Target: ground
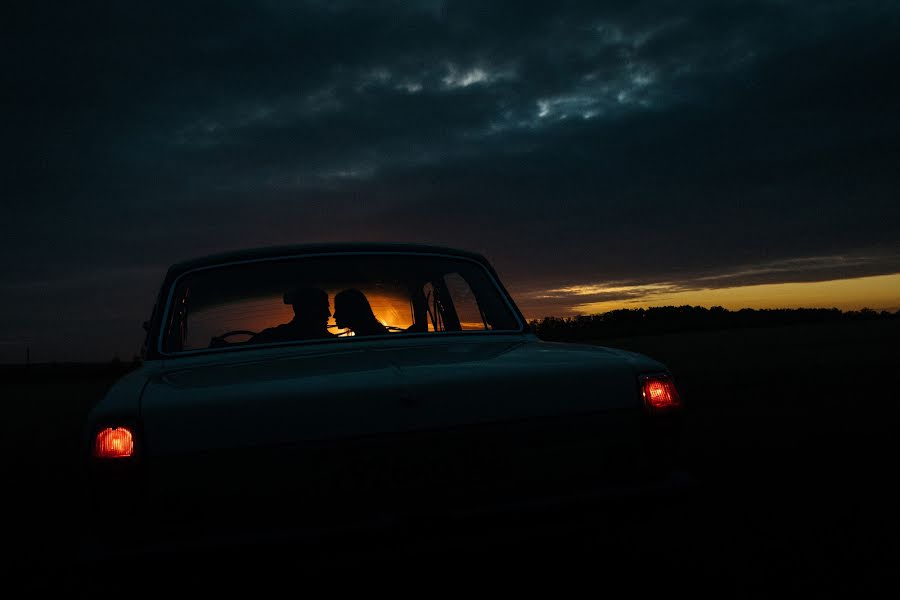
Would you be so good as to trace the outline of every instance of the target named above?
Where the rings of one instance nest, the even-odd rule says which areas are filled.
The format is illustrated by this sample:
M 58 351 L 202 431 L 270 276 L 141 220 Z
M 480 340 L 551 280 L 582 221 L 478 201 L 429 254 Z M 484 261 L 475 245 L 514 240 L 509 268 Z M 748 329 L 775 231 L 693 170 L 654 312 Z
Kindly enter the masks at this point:
M 7 415 L 2 420 L 7 529 L 13 542 L 2 565 L 16 585 L 36 590 L 57 586 L 74 591 L 110 590 L 140 582 L 140 589 L 158 588 L 248 590 L 316 582 L 337 585 L 380 581 L 397 587 L 421 574 L 438 590 L 446 583 L 487 575 L 503 585 L 545 578 L 560 582 L 589 577 L 602 586 L 625 585 L 639 592 L 664 589 L 707 590 L 733 596 L 760 596 L 781 592 L 826 595 L 881 591 L 890 583 L 896 542 L 887 523 L 895 508 L 887 498 L 894 454 L 891 441 L 900 369 L 900 320 L 645 336 L 597 342 L 650 354 L 670 366 L 689 408 L 682 459 L 699 483 L 688 495 L 625 506 L 579 507 L 536 520 L 519 518 L 479 523 L 462 528 L 420 525 L 390 539 L 354 540 L 352 550 L 336 542 L 326 547 L 301 549 L 288 545 L 147 559 L 139 563 L 100 565 L 78 561 L 74 532 L 84 525 L 77 508 L 77 454 L 81 423 L 90 406 L 123 371 L 125 366 L 54 366 L 4 369 L 0 389 Z

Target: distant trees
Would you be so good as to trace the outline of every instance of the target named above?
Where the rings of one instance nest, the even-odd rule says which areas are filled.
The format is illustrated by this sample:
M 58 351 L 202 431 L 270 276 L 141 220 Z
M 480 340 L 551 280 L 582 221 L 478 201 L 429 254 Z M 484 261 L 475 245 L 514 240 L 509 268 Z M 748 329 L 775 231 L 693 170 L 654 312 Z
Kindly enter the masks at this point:
M 836 308 L 766 309 L 741 309 L 733 312 L 718 305 L 710 308 L 684 305 L 633 309 L 621 309 L 594 315 L 583 315 L 572 317 L 547 317 L 530 321 L 529 325 L 536 334 L 546 340 L 575 341 L 704 330 L 778 326 L 847 321 L 862 321 L 900 318 L 900 312 L 877 311 L 867 308 L 856 311 L 842 311 Z

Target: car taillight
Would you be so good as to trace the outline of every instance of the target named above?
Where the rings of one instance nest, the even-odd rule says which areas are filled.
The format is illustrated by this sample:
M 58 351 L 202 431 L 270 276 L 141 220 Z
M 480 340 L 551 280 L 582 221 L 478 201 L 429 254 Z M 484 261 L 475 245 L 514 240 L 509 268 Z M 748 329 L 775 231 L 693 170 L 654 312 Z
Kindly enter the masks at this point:
M 644 405 L 647 410 L 654 413 L 671 411 L 680 408 L 682 404 L 681 400 L 673 381 L 671 377 L 667 375 L 646 375 L 640 377 L 640 386 Z
M 93 457 L 100 459 L 108 459 L 127 458 L 133 456 L 134 452 L 134 438 L 131 430 L 125 427 L 110 427 L 102 430 L 97 433 L 95 438 L 93 450 Z

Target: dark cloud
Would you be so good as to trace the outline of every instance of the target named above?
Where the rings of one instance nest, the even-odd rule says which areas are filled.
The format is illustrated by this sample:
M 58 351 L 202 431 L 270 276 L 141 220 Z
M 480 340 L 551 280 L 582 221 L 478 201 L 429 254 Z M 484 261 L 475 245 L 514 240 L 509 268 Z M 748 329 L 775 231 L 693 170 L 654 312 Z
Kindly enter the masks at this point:
M 4 140 L 2 247 L 4 339 L 40 338 L 45 347 L 63 347 L 61 332 L 78 336 L 71 323 L 96 317 L 96 329 L 104 330 L 103 311 L 115 310 L 117 323 L 139 323 L 167 264 L 186 257 L 238 247 L 334 240 L 392 240 L 448 244 L 486 253 L 515 291 L 609 282 L 687 286 L 802 280 L 896 272 L 898 256 L 900 100 L 900 10 L 891 2 L 434 2 L 291 2 L 97 3 L 21 4 L 3 20 Z M 107 328 L 94 352 L 109 353 L 117 332 Z M 53 312 L 56 293 L 70 298 L 68 313 Z M 95 294 L 119 301 L 97 312 Z M 828 257 L 857 257 L 822 266 Z

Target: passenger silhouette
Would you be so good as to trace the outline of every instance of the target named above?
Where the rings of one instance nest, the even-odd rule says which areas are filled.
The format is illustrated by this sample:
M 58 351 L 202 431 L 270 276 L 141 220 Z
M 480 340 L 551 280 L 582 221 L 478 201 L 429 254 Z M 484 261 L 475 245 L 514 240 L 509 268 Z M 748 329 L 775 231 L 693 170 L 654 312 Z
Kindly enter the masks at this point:
M 361 291 L 354 289 L 347 289 L 335 295 L 334 300 L 335 309 L 334 314 L 336 323 L 339 328 L 349 328 L 356 335 L 383 335 L 388 334 L 388 329 L 377 320 L 366 297 Z
M 270 343 L 286 341 L 331 338 L 337 337 L 327 330 L 328 319 L 331 315 L 327 293 L 321 289 L 309 287 L 300 287 L 285 292 L 283 299 L 284 303 L 292 305 L 295 317 L 288 323 L 263 330 L 250 339 L 248 343 Z

